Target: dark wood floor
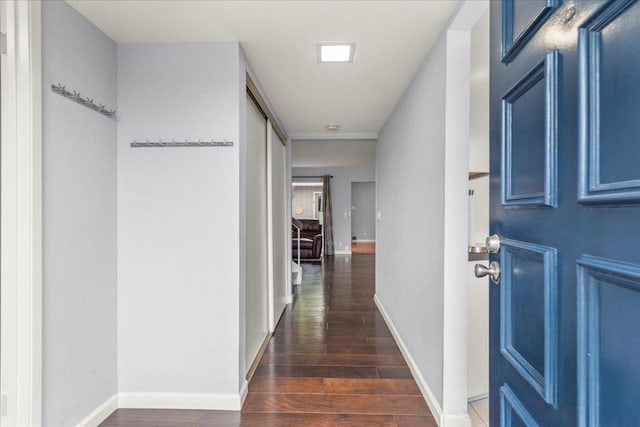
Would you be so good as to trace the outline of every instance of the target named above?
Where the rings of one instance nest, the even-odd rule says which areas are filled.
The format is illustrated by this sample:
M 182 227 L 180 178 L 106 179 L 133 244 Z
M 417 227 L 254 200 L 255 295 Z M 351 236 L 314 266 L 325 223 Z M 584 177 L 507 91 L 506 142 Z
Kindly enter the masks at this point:
M 357 255 L 353 256 L 338 256 L 322 265 L 304 265 L 303 285 L 296 287 L 294 303 L 285 312 L 249 386 L 249 393 L 241 412 L 174 410 L 118 410 L 103 423 L 104 427 L 137 426 L 181 427 L 192 426 L 305 426 L 387 426 L 406 427 L 423 426 L 432 427 L 436 425 L 397 346 L 373 302 L 374 288 L 374 255 Z

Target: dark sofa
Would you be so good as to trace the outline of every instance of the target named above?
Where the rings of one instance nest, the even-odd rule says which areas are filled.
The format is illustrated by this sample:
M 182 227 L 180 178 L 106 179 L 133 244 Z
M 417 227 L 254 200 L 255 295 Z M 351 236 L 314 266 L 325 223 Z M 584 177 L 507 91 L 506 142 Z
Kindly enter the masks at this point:
M 317 219 L 294 219 L 292 221 L 292 249 L 293 259 L 297 262 L 298 256 L 297 226 L 300 228 L 300 257 L 301 261 L 320 261 L 322 256 L 322 226 Z

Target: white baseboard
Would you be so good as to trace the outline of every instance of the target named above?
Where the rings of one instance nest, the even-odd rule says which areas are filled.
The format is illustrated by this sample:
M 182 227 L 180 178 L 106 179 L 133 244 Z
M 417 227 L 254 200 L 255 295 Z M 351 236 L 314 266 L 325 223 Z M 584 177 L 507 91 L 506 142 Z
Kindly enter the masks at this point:
M 359 240 L 352 241 L 352 243 L 375 243 L 375 240 L 361 240 L 363 239 Z
M 77 427 L 96 427 L 112 414 L 118 407 L 118 393 L 116 393 L 99 406 L 92 412 L 86 417 L 75 426 Z
M 445 415 L 442 422 L 442 426 L 447 427 L 471 427 L 471 420 L 468 414 L 466 415 Z
M 434 394 L 424 378 L 420 370 L 417 366 L 412 356 L 398 332 L 396 328 L 385 309 L 381 301 L 376 294 L 374 297 L 374 301 L 386 323 L 412 373 L 421 392 L 435 419 L 439 426 L 449 425 L 444 423 L 442 409 Z
M 237 394 L 181 393 L 143 392 L 120 392 L 118 398 L 119 408 L 156 409 L 189 409 L 212 410 L 228 410 L 237 411 L 241 409 L 246 393 L 246 387 L 242 387 L 244 388 Z
M 245 401 L 248 394 L 248 388 L 249 384 L 248 381 L 244 380 L 240 392 L 240 409 L 241 409 Z
M 489 397 L 489 393 L 487 392 L 488 393 L 484 393 L 468 397 L 468 401 L 469 403 L 485 399 Z
M 212 410 L 227 410 L 240 411 L 248 393 L 248 383 L 245 379 L 238 394 L 179 393 L 129 392 L 116 393 L 108 399 L 75 426 L 78 427 L 97 427 L 115 411 L 120 408 L 153 409 L 189 409 Z
M 350 255 L 352 254 L 351 250 L 335 250 L 334 253 L 336 255 Z

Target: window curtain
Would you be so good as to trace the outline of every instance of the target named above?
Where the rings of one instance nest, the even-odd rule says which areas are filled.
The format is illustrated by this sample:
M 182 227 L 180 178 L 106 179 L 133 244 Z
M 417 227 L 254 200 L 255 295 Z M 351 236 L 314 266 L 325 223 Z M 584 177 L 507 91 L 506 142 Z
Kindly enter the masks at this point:
M 331 191 L 331 175 L 323 175 L 323 194 L 322 198 L 323 202 L 323 252 L 325 256 L 334 256 L 334 250 L 333 219 Z

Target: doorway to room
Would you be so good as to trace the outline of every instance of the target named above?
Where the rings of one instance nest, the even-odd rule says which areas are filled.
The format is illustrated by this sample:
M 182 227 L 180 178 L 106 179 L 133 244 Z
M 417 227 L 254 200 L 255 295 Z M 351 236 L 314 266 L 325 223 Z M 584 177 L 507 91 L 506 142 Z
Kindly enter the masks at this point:
M 351 250 L 353 255 L 362 254 L 375 254 L 375 230 L 376 226 L 375 209 L 375 182 L 351 182 Z

